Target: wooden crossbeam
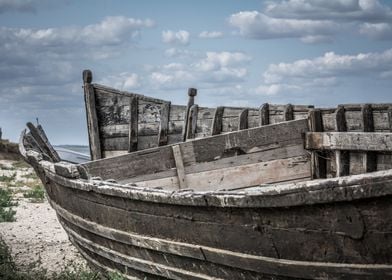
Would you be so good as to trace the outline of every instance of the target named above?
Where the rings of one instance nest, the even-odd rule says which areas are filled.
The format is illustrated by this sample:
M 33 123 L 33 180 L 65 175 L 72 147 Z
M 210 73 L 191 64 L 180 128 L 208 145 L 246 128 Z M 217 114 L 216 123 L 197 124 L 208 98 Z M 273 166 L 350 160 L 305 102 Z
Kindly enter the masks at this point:
M 392 133 L 376 132 L 372 133 L 364 132 L 308 132 L 305 136 L 305 148 L 312 150 L 345 150 L 350 151 L 369 152 L 384 151 L 392 152 Z

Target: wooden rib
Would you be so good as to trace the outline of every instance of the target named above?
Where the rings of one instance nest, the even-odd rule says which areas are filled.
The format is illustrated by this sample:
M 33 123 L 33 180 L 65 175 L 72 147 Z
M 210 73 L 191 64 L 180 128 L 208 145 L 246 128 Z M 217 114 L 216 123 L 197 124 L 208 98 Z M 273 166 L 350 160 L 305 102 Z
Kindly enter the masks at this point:
M 366 132 L 374 132 L 373 110 L 370 104 L 364 104 L 361 109 L 363 125 L 363 131 Z M 367 153 L 363 155 L 363 163 L 364 171 L 367 172 L 371 172 L 376 171 L 377 167 L 377 153 L 368 152 Z
M 248 129 L 248 119 L 249 109 L 243 109 L 239 115 L 239 123 L 238 130 Z
M 194 99 L 197 94 L 197 89 L 193 88 L 189 88 L 188 91 L 188 96 L 189 96 L 185 114 L 184 123 L 182 133 L 182 140 L 185 141 L 186 139 L 188 121 L 188 117 L 190 109 L 194 104 Z
M 173 154 L 177 171 L 177 173 L 179 184 L 179 189 L 185 189 L 187 188 L 187 184 L 186 182 L 184 165 L 181 152 L 180 147 L 179 145 L 174 145 L 173 147 L 172 145 Z
M 306 133 L 305 140 L 305 145 L 306 149 L 323 150 L 339 150 L 360 151 L 364 152 L 369 151 L 371 152 L 380 151 L 392 152 L 392 133 L 387 133 L 377 132 L 373 133 L 359 132 L 310 132 Z
M 266 125 L 270 124 L 269 113 L 269 105 L 268 103 L 264 103 L 260 108 L 259 113 L 260 111 L 260 126 Z
M 129 106 L 130 106 L 129 113 L 129 121 L 128 148 L 128 152 L 132 152 L 137 150 L 138 142 L 138 98 L 136 97 L 130 97 Z
M 326 163 L 325 154 L 320 152 L 313 151 L 312 153 L 311 151 L 311 169 L 312 179 L 325 178 L 326 178 Z M 309 130 L 314 132 L 318 132 L 323 131 L 323 127 L 322 120 L 321 110 L 317 109 L 313 109 L 309 111 Z
M 52 162 L 58 162 L 61 160 L 59 156 L 50 143 L 44 139 L 47 139 L 45 135 L 41 134 L 41 131 L 34 126 L 31 122 L 28 122 L 27 125 L 31 133 L 31 134 L 41 150 L 50 158 Z
M 199 105 L 195 104 L 190 108 L 188 116 L 187 127 L 186 140 L 189 139 L 194 139 L 195 137 L 197 125 L 198 110 L 198 106 Z
M 337 177 L 349 175 L 349 153 L 346 151 L 342 151 L 338 150 L 335 152 L 336 164 L 336 175 Z M 345 111 L 344 106 L 339 106 L 336 111 L 335 113 L 336 131 L 341 132 L 347 131 L 347 127 L 345 115 Z
M 92 160 L 94 160 L 102 158 L 98 121 L 96 109 L 95 98 L 95 94 L 93 85 L 91 84 L 92 80 L 92 74 L 90 70 L 84 70 L 83 72 L 84 90 L 84 94 L 86 110 L 88 129 L 90 148 L 90 152 Z
M 387 110 L 388 116 L 388 123 L 389 131 L 391 131 L 392 133 L 392 106 L 389 106 Z
M 171 104 L 170 103 L 166 103 L 162 105 L 160 113 L 160 122 L 159 126 L 158 143 L 159 146 L 167 145 L 168 141 L 168 127 L 169 123 L 170 107 Z
M 377 274 L 381 278 L 392 273 L 392 265 L 375 264 L 371 265 L 367 264 L 327 263 L 319 262 L 297 261 L 260 256 L 235 252 L 211 247 L 195 245 L 158 238 L 141 235 L 110 228 L 82 218 L 68 211 L 51 200 L 52 206 L 63 219 L 83 229 L 108 239 L 139 247 L 201 260 L 205 260 L 214 263 L 247 270 L 265 274 L 282 275 L 300 278 L 317 279 L 327 276 L 338 279 L 343 275 L 350 277 L 354 275 L 359 278 L 368 279 L 368 276 Z
M 294 118 L 294 114 L 293 105 L 291 104 L 287 104 L 284 109 L 284 120 L 286 121 L 293 120 Z
M 224 107 L 222 105 L 221 107 L 217 107 L 215 111 L 212 125 L 211 134 L 211 135 L 215 135 L 220 134 L 222 130 L 223 118 Z

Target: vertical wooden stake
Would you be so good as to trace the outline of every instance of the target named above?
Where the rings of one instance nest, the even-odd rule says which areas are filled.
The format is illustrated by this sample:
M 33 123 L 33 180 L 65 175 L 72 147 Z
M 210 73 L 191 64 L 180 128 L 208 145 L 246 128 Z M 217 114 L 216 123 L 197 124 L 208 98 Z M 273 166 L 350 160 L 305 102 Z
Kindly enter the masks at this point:
M 180 147 L 179 145 L 173 145 L 172 148 L 176 166 L 178 179 L 179 179 L 179 189 L 183 189 L 187 188 L 187 186 L 185 178 L 185 171 L 182 156 L 181 152 Z
M 169 118 L 171 103 L 169 102 L 164 104 L 163 104 L 161 108 L 160 115 L 159 133 L 158 136 L 158 145 L 161 146 L 166 145 L 168 142 L 168 132 Z
M 128 152 L 132 152 L 137 150 L 138 140 L 138 97 L 130 97 L 130 101 L 129 104 L 130 108 L 129 115 L 129 139 Z
M 349 175 L 350 162 L 349 153 L 348 151 L 343 151 L 337 150 L 335 151 L 336 163 L 336 177 L 344 176 Z M 335 112 L 335 117 L 336 131 L 341 132 L 347 131 L 347 127 L 345 115 L 345 108 L 342 106 L 338 106 L 338 107 Z
M 182 133 L 182 138 L 184 142 L 186 139 L 187 130 L 188 118 L 189 113 L 190 109 L 194 104 L 194 98 L 197 94 L 197 89 L 193 88 L 189 88 L 188 91 L 188 95 L 189 97 L 184 119 L 184 123 Z
M 222 129 L 223 121 L 223 117 L 224 107 L 217 107 L 215 111 L 215 112 L 212 125 L 211 135 L 216 135 L 221 133 Z
M 312 179 L 325 178 L 326 178 L 326 160 L 325 153 L 319 152 L 314 152 L 311 152 L 311 173 Z M 321 132 L 323 131 L 323 127 L 321 111 L 320 109 L 313 109 L 309 111 L 309 127 L 310 131 L 315 132 Z
M 259 111 L 260 117 L 260 126 L 266 125 L 270 124 L 269 113 L 269 104 L 267 103 L 265 103 L 260 107 Z
M 195 137 L 197 125 L 198 107 L 198 105 L 197 104 L 193 104 L 189 111 L 188 118 L 187 127 L 186 140 L 190 139 L 194 139 Z
M 239 123 L 238 130 L 240 130 L 247 129 L 248 127 L 248 119 L 249 109 L 244 109 L 244 111 L 243 109 L 239 115 Z
M 284 121 L 287 121 L 294 120 L 294 116 L 293 105 L 291 104 L 287 104 L 284 109 Z
M 363 131 L 366 132 L 374 132 L 373 110 L 370 104 L 364 104 L 361 109 L 363 126 Z M 374 152 L 368 152 L 364 154 L 363 159 L 363 163 L 364 171 L 367 172 L 371 172 L 376 171 L 377 167 L 377 154 Z
M 92 160 L 94 160 L 102 158 L 102 155 L 100 141 L 98 123 L 95 101 L 95 94 L 93 86 L 91 83 L 92 81 L 92 72 L 89 70 L 84 70 L 83 73 L 84 90 L 84 94 L 86 110 L 86 115 L 88 127 L 89 140 L 90 146 L 90 152 Z

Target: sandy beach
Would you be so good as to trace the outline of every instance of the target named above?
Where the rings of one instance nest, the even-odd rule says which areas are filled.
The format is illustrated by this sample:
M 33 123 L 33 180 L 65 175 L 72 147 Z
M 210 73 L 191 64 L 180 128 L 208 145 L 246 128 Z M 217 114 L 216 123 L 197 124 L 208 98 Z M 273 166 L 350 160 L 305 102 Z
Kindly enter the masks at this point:
M 45 197 L 42 202 L 33 202 L 32 199 L 24 197 L 24 193 L 29 191 L 31 185 L 39 182 L 35 176 L 32 168 L 26 167 L 15 167 L 16 161 L 6 160 L 0 160 L 0 176 L 13 177 L 13 181 L 9 182 L 0 182 L 0 188 L 11 188 L 13 192 L 13 196 L 18 205 L 13 207 L 16 212 L 16 221 L 0 223 L 0 236 L 11 249 L 14 260 L 18 267 L 23 270 L 36 269 L 46 269 L 48 273 L 59 272 L 72 263 L 79 265 L 85 262 L 75 248 L 71 245 L 65 232 L 58 221 L 55 212 L 50 206 Z

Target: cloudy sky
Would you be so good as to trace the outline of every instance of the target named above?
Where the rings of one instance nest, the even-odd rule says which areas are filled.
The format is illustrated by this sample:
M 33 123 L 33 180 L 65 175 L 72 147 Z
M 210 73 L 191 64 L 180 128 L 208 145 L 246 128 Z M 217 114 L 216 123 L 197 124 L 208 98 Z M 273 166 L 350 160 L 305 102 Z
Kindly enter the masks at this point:
M 103 0 L 57 0 L 0 0 L 0 124 L 4 137 L 16 141 L 26 122 L 38 118 L 54 144 L 88 144 L 87 138 L 81 75 L 83 69 L 92 69 L 95 82 L 172 101 L 178 104 L 187 103 L 187 87 L 198 87 L 197 103 L 202 106 L 237 105 L 257 107 L 264 102 L 276 103 L 313 104 L 317 106 L 334 106 L 341 103 L 376 102 L 392 102 L 392 1 L 382 0 L 284 0 L 272 1 L 250 0 L 200 0 L 194 1 L 172 0 L 115 1 Z

